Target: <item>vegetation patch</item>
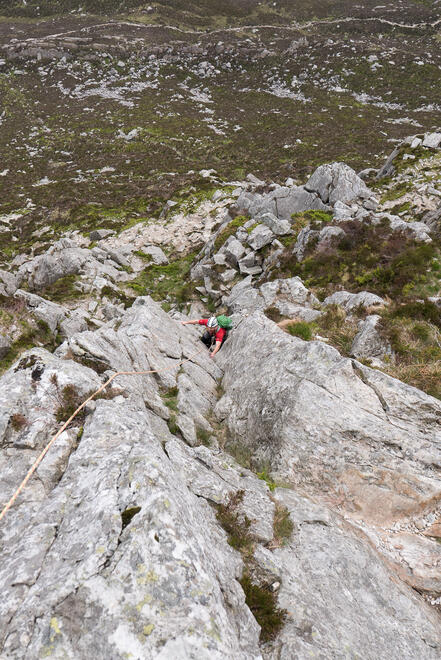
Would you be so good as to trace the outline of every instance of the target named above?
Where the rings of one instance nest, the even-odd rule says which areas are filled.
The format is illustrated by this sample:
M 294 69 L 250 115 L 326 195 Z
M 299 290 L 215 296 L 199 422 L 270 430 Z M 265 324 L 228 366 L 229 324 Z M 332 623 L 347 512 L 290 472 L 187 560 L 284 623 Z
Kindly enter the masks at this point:
M 200 426 L 196 426 L 196 435 L 198 443 L 207 447 L 210 447 L 211 443 L 210 444 L 210 439 L 211 435 L 209 431 Z
M 217 252 L 224 244 L 229 237 L 235 235 L 238 229 L 244 225 L 249 219 L 249 218 L 243 215 L 237 215 L 216 237 L 214 243 L 214 252 Z
M 86 294 L 82 293 L 74 286 L 78 279 L 76 275 L 69 275 L 58 279 L 58 280 L 44 289 L 44 297 L 49 300 L 61 304 L 69 300 L 84 298 Z
M 389 374 L 434 396 L 441 399 L 441 318 L 438 308 L 429 301 L 416 301 L 402 305 L 394 305 L 383 311 L 380 327 L 380 331 L 385 340 L 389 342 L 394 352 L 394 362 L 386 365 L 385 370 Z
M 137 295 L 145 295 L 149 294 L 154 300 L 159 301 L 175 302 L 181 304 L 188 302 L 194 294 L 195 287 L 197 283 L 190 281 L 189 272 L 194 259 L 197 253 L 195 252 L 175 260 L 165 265 L 152 265 L 143 270 L 135 279 L 127 283 L 127 286 L 133 289 Z
M 281 266 L 270 274 L 269 279 L 299 275 L 308 288 L 315 288 L 322 298 L 330 294 L 339 287 L 356 292 L 367 289 L 382 296 L 386 295 L 397 300 L 418 295 L 436 295 L 439 290 L 439 280 L 441 269 L 441 253 L 439 244 L 435 240 L 429 244 L 418 244 L 401 233 L 391 232 L 388 219 L 384 219 L 382 223 L 376 226 L 354 220 L 344 224 L 344 229 L 347 235 L 335 246 L 329 248 L 325 251 L 314 252 L 314 245 L 310 246 L 305 259 L 299 263 L 291 251 L 287 250 L 281 258 Z
M 283 626 L 287 617 L 287 611 L 277 607 L 277 597 L 275 593 L 271 591 L 269 585 L 261 586 L 253 582 L 249 574 L 245 573 L 240 581 L 242 587 L 245 594 L 246 602 L 253 615 L 261 627 L 260 642 L 264 643 L 274 639 Z
M 288 333 L 292 335 L 300 338 L 306 341 L 313 339 L 315 324 L 304 321 L 297 321 L 288 324 L 284 328 Z
M 216 516 L 219 522 L 228 535 L 228 542 L 232 547 L 246 555 L 252 554 L 253 543 L 253 539 L 249 530 L 251 522 L 248 518 L 240 513 L 238 509 L 245 495 L 245 491 L 240 490 L 230 494 L 225 504 L 218 505 Z
M 294 529 L 294 525 L 288 509 L 282 504 L 279 501 L 275 500 L 274 527 L 274 536 L 273 545 L 279 547 L 286 544 L 292 535 Z
M 10 424 L 13 430 L 17 432 L 21 430 L 27 426 L 28 422 L 26 418 L 23 414 L 19 413 L 14 413 L 10 418 Z
M 266 482 L 271 492 L 273 492 L 277 486 L 276 482 L 273 481 L 270 475 L 267 467 L 262 467 L 264 468 L 260 471 L 256 473 L 259 479 L 261 479 Z
M 60 389 L 58 382 L 57 374 L 52 374 L 51 379 L 51 383 L 56 387 L 56 396 L 59 404 L 55 412 L 55 418 L 58 423 L 64 422 L 72 416 L 75 412 L 94 392 L 94 390 L 81 394 L 75 385 L 69 384 Z M 94 396 L 94 400 L 103 399 L 110 400 L 122 394 L 123 390 L 115 388 L 108 388 L 99 393 Z M 87 415 L 86 407 L 83 407 L 72 421 L 72 424 L 79 425 L 83 424 Z

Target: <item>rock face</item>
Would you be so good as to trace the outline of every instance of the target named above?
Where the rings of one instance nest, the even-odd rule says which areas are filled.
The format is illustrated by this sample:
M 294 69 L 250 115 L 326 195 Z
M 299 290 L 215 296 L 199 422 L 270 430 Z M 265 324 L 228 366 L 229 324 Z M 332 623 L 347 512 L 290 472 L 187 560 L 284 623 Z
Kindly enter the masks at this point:
M 317 480 L 327 485 L 347 459 L 349 488 L 356 480 L 350 465 L 366 460 L 366 447 L 354 421 L 367 401 L 371 437 L 379 435 L 372 456 L 381 462 L 385 432 L 390 444 L 399 433 L 388 418 L 408 416 L 410 431 L 419 439 L 412 451 L 405 435 L 400 437 L 407 459 L 398 452 L 383 471 L 402 465 L 403 477 L 420 489 L 418 498 L 410 489 L 391 500 L 402 510 L 437 490 L 428 465 L 437 408 L 431 398 L 341 358 L 334 349 L 289 337 L 257 312 L 239 323 L 216 360 L 210 360 L 195 327 L 181 325 L 149 298 L 140 298 L 118 319 L 95 331 L 77 332 L 52 354 L 40 348 L 26 352 L 0 380 L 0 499 L 5 502 L 63 417 L 67 417 L 66 385 L 82 400 L 114 371 L 160 369 L 157 375 L 117 376 L 106 398 L 87 405 L 84 418 L 75 420 L 52 448 L 23 493 L 1 524 L 0 578 L 4 593 L 0 603 L 0 654 L 7 658 L 77 657 L 116 658 L 239 658 L 243 660 L 321 656 L 337 658 L 343 645 L 356 655 L 374 659 L 396 651 L 404 658 L 439 658 L 441 644 L 435 613 L 384 565 L 362 534 L 330 509 L 284 487 L 271 493 L 266 483 L 219 449 L 216 440 L 211 447 L 200 446 L 198 428 L 215 435 L 210 409 L 227 419 L 231 432 L 276 462 L 292 481 L 292 460 L 297 483 L 316 493 Z M 289 612 L 280 636 L 261 650 L 258 642 L 259 630 L 238 580 L 244 571 L 243 557 L 230 546 L 213 508 L 242 492 L 239 514 L 248 518 L 254 543 L 253 570 L 266 583 L 277 584 L 278 604 Z M 262 286 L 257 294 L 267 305 L 285 294 L 302 306 L 315 303 L 298 278 Z M 295 529 L 283 546 L 273 541 L 276 507 L 290 514 Z M 373 493 L 381 473 L 373 469 L 365 484 L 367 505 L 381 495 Z M 319 386 L 324 405 L 322 413 L 312 409 L 311 391 Z M 217 383 L 222 376 L 226 393 L 217 404 Z M 335 418 L 336 405 L 344 412 L 338 425 Z M 379 402 L 382 396 L 390 409 L 387 414 Z M 380 488 L 393 486 L 384 476 Z
M 437 471 L 440 465 L 441 405 L 439 401 L 403 383 L 350 359 L 342 358 L 336 350 L 319 342 L 308 342 L 286 335 L 272 322 L 256 312 L 243 320 L 232 336 L 220 358 L 221 366 L 229 365 L 223 380 L 225 395 L 216 409 L 236 439 L 247 444 L 256 460 L 269 462 L 280 478 L 313 495 L 319 495 L 324 502 L 337 502 L 347 516 L 369 528 L 371 537 L 390 560 L 397 562 L 400 572 L 410 584 L 429 593 L 441 594 L 441 583 L 435 569 L 441 558 L 440 545 L 414 532 L 416 519 L 422 532 L 436 514 L 436 505 L 441 493 Z M 399 542 L 394 538 L 398 528 L 403 531 Z M 409 557 L 406 564 L 400 564 L 400 555 Z
M 239 657 L 259 659 L 258 626 L 248 609 L 237 578 L 242 573 L 240 556 L 230 548 L 209 504 L 192 494 L 162 446 L 173 438 L 163 418 L 170 416 L 158 393 L 158 385 L 153 376 L 122 377 L 117 384 L 124 387 L 124 396 L 97 402 L 86 419 L 80 442 L 78 426 L 65 432 L 48 462 L 44 464 L 2 528 L 1 582 L 5 592 L 1 607 L 1 654 L 11 658 L 38 657 L 43 653 L 70 657 L 122 658 L 131 653 L 134 657 L 182 657 L 195 654 L 207 658 Z M 65 385 L 75 386 L 82 397 L 101 383 L 95 371 L 61 356 L 70 348 L 67 343 L 56 357 L 41 349 L 34 349 L 3 377 L 1 391 L 2 480 L 1 489 L 3 502 L 55 428 L 54 419 Z M 165 368 L 160 380 L 167 388 L 176 384 L 177 365 L 183 354 L 194 354 L 202 344 L 191 341 L 191 333 L 170 319 L 159 306 L 146 299 L 139 299 L 117 333 L 104 330 L 80 335 L 70 342 L 71 352 L 91 354 L 117 368 Z M 200 399 L 218 371 L 204 350 L 187 365 L 186 380 L 200 383 Z M 198 398 L 193 398 L 193 410 L 200 413 Z M 25 420 L 20 423 L 11 415 L 20 413 Z M 267 487 L 260 481 L 263 499 Z
M 320 166 L 317 169 L 306 183 L 305 188 L 307 191 L 317 193 L 325 204 L 332 204 L 338 201 L 343 203 L 347 203 L 359 198 L 370 198 L 371 192 L 361 178 L 346 164 L 337 162 Z

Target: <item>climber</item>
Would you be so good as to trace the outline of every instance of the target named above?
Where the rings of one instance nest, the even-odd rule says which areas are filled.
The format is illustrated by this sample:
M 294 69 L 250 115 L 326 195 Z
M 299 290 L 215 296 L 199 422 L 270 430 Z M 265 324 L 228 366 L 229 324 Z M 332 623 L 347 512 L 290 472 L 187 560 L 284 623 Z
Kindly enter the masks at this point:
M 215 347 L 210 353 L 210 357 L 213 358 L 215 354 L 219 351 L 228 334 L 228 328 L 221 327 L 216 317 L 211 317 L 207 319 L 198 319 L 185 321 L 181 321 L 183 325 L 192 324 L 197 324 L 206 326 L 206 330 L 201 337 L 201 341 L 211 350 L 213 339 L 215 340 Z

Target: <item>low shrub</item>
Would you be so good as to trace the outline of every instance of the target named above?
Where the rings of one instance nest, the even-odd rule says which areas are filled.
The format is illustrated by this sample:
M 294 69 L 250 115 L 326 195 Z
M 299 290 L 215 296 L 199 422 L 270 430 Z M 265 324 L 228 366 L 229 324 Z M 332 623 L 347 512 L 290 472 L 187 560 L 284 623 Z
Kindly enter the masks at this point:
M 228 535 L 228 543 L 234 548 L 246 554 L 252 552 L 252 544 L 253 540 L 249 530 L 251 522 L 247 517 L 239 513 L 238 509 L 243 499 L 245 493 L 243 490 L 239 490 L 234 493 L 231 493 L 226 503 L 218 505 L 216 516 L 219 522 Z
M 253 582 L 249 574 L 245 573 L 240 581 L 240 583 L 245 594 L 246 603 L 250 609 L 261 628 L 260 641 L 264 643 L 274 639 L 283 626 L 287 616 L 287 611 L 277 607 L 277 595 L 270 590 L 269 586 L 260 586 Z

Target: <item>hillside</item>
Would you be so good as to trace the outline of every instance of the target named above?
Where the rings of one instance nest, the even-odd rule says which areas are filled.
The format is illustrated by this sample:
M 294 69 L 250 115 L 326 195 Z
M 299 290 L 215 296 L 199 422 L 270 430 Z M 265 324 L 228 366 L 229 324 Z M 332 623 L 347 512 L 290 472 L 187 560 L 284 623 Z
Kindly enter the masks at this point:
M 0 658 L 17 660 L 42 658 L 287 660 L 292 658 L 437 659 L 441 653 L 441 486 L 441 128 L 439 124 L 439 3 L 404 1 L 386 5 L 321 2 L 121 2 L 110 0 L 28 2 L 0 3 L 0 499 Z M 183 321 L 227 313 L 234 324 L 222 349 L 212 358 L 200 340 L 201 328 Z

